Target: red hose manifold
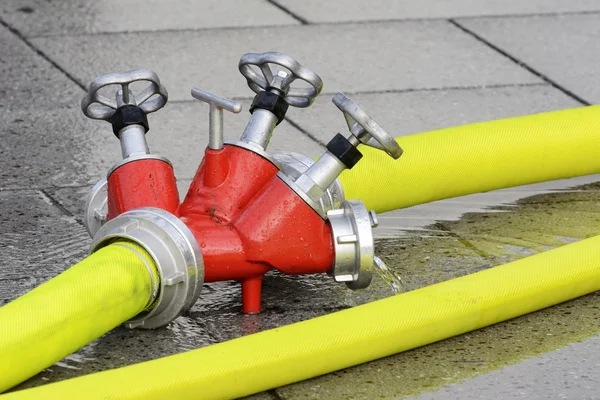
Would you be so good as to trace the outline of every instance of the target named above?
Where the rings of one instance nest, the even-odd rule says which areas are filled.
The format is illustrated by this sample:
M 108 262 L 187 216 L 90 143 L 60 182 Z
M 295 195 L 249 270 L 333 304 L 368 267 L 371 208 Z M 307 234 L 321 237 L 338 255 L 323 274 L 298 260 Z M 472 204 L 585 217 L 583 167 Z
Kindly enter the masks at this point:
M 344 169 L 353 167 L 362 157 L 356 146 L 364 144 L 382 149 L 396 159 L 403 153 L 396 142 L 353 102 L 339 92 L 332 101 L 343 111 L 351 133 L 348 138 L 338 134 L 327 146 L 327 151 L 315 162 L 305 156 L 294 153 L 268 154 L 266 149 L 275 128 L 283 119 L 289 106 L 308 107 L 323 88 L 321 79 L 289 56 L 273 53 L 243 55 L 239 64 L 240 71 L 257 94 L 250 109 L 252 116 L 239 142 L 223 144 L 223 109 L 237 113 L 242 110 L 239 104 L 196 88 L 192 90 L 192 96 L 210 104 L 210 143 L 184 199 L 180 204 L 173 167 L 168 160 L 150 153 L 144 136 L 149 128 L 145 114 L 158 110 L 167 102 L 167 92 L 154 73 L 142 69 L 120 74 L 108 74 L 95 79 L 82 102 L 82 108 L 87 117 L 111 121 L 115 135 L 119 138 L 124 159 L 109 171 L 108 176 L 95 186 L 88 201 L 86 223 L 96 246 L 117 236 L 136 240 L 152 254 L 159 252 L 143 239 L 144 235 L 164 236 L 176 231 L 179 239 L 169 238 L 173 244 L 168 255 L 155 256 L 164 264 L 177 257 L 177 251 L 197 256 L 179 259 L 197 259 L 194 271 L 203 271 L 203 282 L 241 280 L 243 312 L 256 314 L 260 311 L 262 276 L 272 268 L 286 274 L 312 274 L 326 272 L 355 290 L 370 285 L 372 265 L 382 263 L 374 256 L 372 229 L 377 223 L 375 213 L 368 212 L 360 200 L 346 201 L 337 177 Z M 195 279 L 194 286 L 202 285 L 202 273 L 176 269 L 167 276 L 159 264 L 161 279 L 173 286 L 184 280 Z M 168 295 L 176 314 L 190 308 L 197 296 Z M 114 100 L 99 95 L 100 88 L 113 84 L 122 85 Z M 140 93 L 133 93 L 128 86 L 135 81 L 148 81 L 150 85 Z M 150 225 L 143 235 L 129 235 L 130 231 L 141 225 Z M 310 88 L 289 87 L 296 80 L 306 81 Z M 268 64 L 279 66 L 280 70 L 273 74 Z M 162 212 L 136 212 L 150 207 Z M 151 224 L 139 219 L 152 218 Z

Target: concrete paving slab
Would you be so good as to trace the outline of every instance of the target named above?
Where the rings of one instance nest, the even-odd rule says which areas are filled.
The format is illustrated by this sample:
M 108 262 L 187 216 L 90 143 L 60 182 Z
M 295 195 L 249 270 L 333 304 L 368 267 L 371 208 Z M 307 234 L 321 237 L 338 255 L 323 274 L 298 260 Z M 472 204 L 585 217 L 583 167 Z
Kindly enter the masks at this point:
M 391 135 L 395 137 L 454 126 L 576 107 L 581 104 L 549 85 L 524 86 L 424 91 L 392 93 L 376 93 L 348 95 L 384 129 Z M 289 114 L 288 118 L 314 137 L 326 144 L 337 132 L 348 133 L 347 126 L 342 114 L 331 101 L 332 95 L 321 95 L 312 107 L 303 113 Z
M 8 111 L 0 122 L 0 154 L 4 160 L 4 165 L 0 173 L 0 188 L 20 187 L 79 186 L 93 184 L 102 176 L 121 158 L 119 143 L 107 122 L 90 120 L 84 117 L 79 108 L 66 108 L 58 112 L 46 113 L 42 111 Z M 192 179 L 208 142 L 208 106 L 199 102 L 167 104 L 165 108 L 149 116 L 151 128 L 147 135 L 150 149 L 166 157 L 173 163 L 177 177 L 181 179 Z M 282 122 L 275 132 L 269 151 L 295 151 L 314 157 L 321 152 L 321 146 L 286 122 Z M 246 111 L 238 115 L 227 115 L 225 121 L 227 139 L 238 139 L 251 115 Z M 244 107 L 248 109 L 249 101 L 243 101 Z
M 65 209 L 74 216 L 77 221 L 84 223 L 84 215 L 87 198 L 93 187 L 93 185 L 83 185 L 85 186 L 67 187 L 57 187 L 45 188 L 44 192 L 50 196 Z M 176 180 L 180 199 L 183 200 L 187 192 L 191 180 L 187 179 Z
M 0 306 L 21 295 L 80 260 L 88 251 L 89 240 L 84 228 L 71 217 L 64 214 L 43 192 L 32 190 L 21 191 L 0 191 L 0 266 Z
M 525 360 L 519 363 L 455 384 L 448 385 L 436 392 L 414 397 L 415 400 L 458 399 L 464 400 L 488 398 L 503 398 L 537 400 L 554 399 L 600 399 L 600 364 L 599 360 L 600 350 L 600 336 L 596 336 L 581 343 L 575 343 L 555 351 Z
M 302 1 L 290 0 L 275 0 L 276 2 L 308 22 L 328 22 L 431 18 L 448 18 L 464 16 L 508 15 L 513 14 L 538 14 L 591 11 L 600 11 L 600 4 L 593 0 L 579 0 L 566 2 L 558 0 L 530 0 L 526 1 L 516 0 L 457 0 L 450 2 L 443 0 L 424 0 L 420 1 L 402 0 L 391 1 L 381 0 L 372 0 L 367 3 L 350 0 L 335 1 L 306 0 Z
M 197 101 L 167 104 L 166 108 L 150 115 L 151 130 L 147 134 L 149 147 L 170 159 L 174 165 L 177 176 L 182 179 L 192 178 L 203 156 L 203 152 L 208 144 L 209 108 L 207 104 Z M 298 152 L 314 158 L 325 150 L 322 146 L 284 120 L 275 130 L 267 150 L 271 154 L 278 152 Z M 225 140 L 239 140 L 251 116 L 249 109 L 252 100 L 239 100 L 244 109 L 237 115 L 225 111 L 224 120 L 224 126 Z M 306 110 L 291 108 L 288 114 L 301 114 Z M 112 134 L 109 124 L 104 127 Z
M 247 87 L 237 68 L 240 57 L 246 52 L 283 51 L 313 69 L 324 79 L 326 91 L 383 91 L 407 89 L 534 83 L 541 82 L 538 78 L 445 21 L 427 22 L 392 22 L 367 25 L 344 24 L 312 26 L 297 26 L 224 30 L 121 34 L 100 36 L 67 36 L 31 39 L 33 43 L 85 85 L 100 74 L 144 67 L 156 71 L 169 90 L 171 100 L 188 100 L 190 87 L 199 86 L 224 97 L 252 97 L 253 93 Z
M 600 38 L 600 14 L 584 14 L 578 15 L 544 16 L 524 18 L 505 18 L 461 19 L 460 24 L 534 69 L 592 104 L 600 102 L 600 88 L 594 83 L 600 81 L 600 73 L 596 67 L 600 54 L 597 43 Z
M 2 114 L 9 110 L 54 109 L 64 107 L 79 99 L 83 91 L 72 81 L 50 63 L 28 46 L 19 38 L 5 27 L 0 25 L 0 90 L 0 110 Z
M 297 20 L 275 6 L 264 0 L 237 0 L 224 2 L 219 0 L 171 0 L 166 2 L 159 0 L 130 0 L 125 2 L 117 0 L 88 1 L 82 0 L 50 2 L 45 0 L 5 0 L 0 7 L 0 17 L 26 36 L 41 36 L 65 34 L 78 34 L 112 32 L 153 31 L 191 29 L 299 24 Z
M 26 111 L 18 110 L 6 112 L 0 122 L 0 154 L 3 159 L 3 167 L 0 173 L 0 187 L 4 188 L 77 185 L 89 184 L 95 181 L 104 173 L 106 168 L 119 159 L 119 147 L 107 124 L 104 131 L 100 131 L 100 123 L 96 124 L 86 120 L 79 109 L 65 108 L 54 112 L 45 112 L 41 110 Z

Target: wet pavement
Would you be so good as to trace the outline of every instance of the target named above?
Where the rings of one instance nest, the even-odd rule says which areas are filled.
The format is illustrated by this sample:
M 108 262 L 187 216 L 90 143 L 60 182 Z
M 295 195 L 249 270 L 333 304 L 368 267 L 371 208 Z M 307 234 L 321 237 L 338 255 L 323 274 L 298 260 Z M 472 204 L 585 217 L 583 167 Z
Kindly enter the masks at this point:
M 253 95 L 236 68 L 242 53 L 275 50 L 290 53 L 325 79 L 324 93 L 310 109 L 292 109 L 275 134 L 269 151 L 298 151 L 315 158 L 326 142 L 346 125 L 330 98 L 337 91 L 345 91 L 394 136 L 462 124 L 580 106 L 597 100 L 597 72 L 600 7 L 596 1 L 523 1 L 459 0 L 449 7 L 445 1 L 372 1 L 368 9 L 357 0 L 335 2 L 245 1 L 86 1 L 5 0 L 0 7 L 0 305 L 15 298 L 86 257 L 90 240 L 81 220 L 86 194 L 120 157 L 119 145 L 106 122 L 86 120 L 79 108 L 84 86 L 99 74 L 143 67 L 155 70 L 171 94 L 166 108 L 150 116 L 149 147 L 173 161 L 181 194 L 185 193 L 207 142 L 208 106 L 192 100 L 188 90 L 194 86 L 241 100 L 246 110 L 239 115 L 225 114 L 226 137 L 238 138 L 248 119 L 247 109 Z M 406 353 L 258 395 L 255 399 L 331 398 L 401 398 L 431 392 L 422 398 L 522 398 L 593 398 L 600 388 L 592 355 L 600 353 L 596 335 L 600 330 L 597 293 L 550 309 Z M 377 232 L 379 255 L 413 289 L 484 269 L 593 235 L 600 231 L 598 175 L 451 199 L 384 214 Z M 205 285 L 201 298 L 191 312 L 158 331 L 116 329 L 20 386 L 28 387 L 168 355 L 340 310 L 392 295 L 390 288 L 377 279 L 368 290 L 351 293 L 325 276 L 291 277 L 270 273 L 264 281 L 264 312 L 255 316 L 242 316 L 239 284 L 228 282 Z

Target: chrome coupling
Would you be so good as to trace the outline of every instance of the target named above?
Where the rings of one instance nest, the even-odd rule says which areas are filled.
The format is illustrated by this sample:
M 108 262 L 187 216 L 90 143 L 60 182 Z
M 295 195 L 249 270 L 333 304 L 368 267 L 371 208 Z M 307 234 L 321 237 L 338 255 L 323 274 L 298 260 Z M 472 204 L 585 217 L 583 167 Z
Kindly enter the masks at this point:
M 378 225 L 377 217 L 373 211 L 369 211 L 361 201 L 355 200 L 346 200 L 341 203 L 341 208 L 327 211 L 327 215 L 331 226 L 335 256 L 334 266 L 330 272 L 336 282 L 344 282 L 351 290 L 363 289 L 370 286 L 375 256 L 374 251 L 374 242 L 372 228 Z
M 298 153 L 290 152 L 283 152 L 272 155 L 280 169 L 279 178 L 283 180 L 288 186 L 295 187 L 295 181 L 311 167 L 315 162 L 309 157 Z M 295 190 L 298 195 L 322 216 L 326 216 L 329 210 L 341 208 L 341 203 L 346 199 L 341 182 L 336 178 L 321 194 L 315 201 L 301 190 Z
M 124 213 L 107 222 L 99 229 L 93 239 L 90 252 L 93 253 L 119 239 L 124 239 L 134 242 L 146 250 L 153 260 L 158 270 L 159 280 L 158 290 L 155 294 L 155 305 L 150 311 L 141 313 L 125 323 L 126 327 L 150 329 L 161 327 L 167 324 L 192 307 L 198 298 L 204 281 L 204 265 L 201 250 L 193 234 L 181 220 L 172 214 L 161 209 L 148 207 L 132 210 Z

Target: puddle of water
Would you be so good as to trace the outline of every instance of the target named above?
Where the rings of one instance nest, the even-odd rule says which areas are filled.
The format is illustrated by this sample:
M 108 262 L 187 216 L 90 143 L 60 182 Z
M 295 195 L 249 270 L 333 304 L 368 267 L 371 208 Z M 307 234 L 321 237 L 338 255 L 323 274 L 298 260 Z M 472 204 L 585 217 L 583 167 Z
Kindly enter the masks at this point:
M 376 238 L 395 238 L 405 235 L 406 230 L 419 231 L 439 221 L 459 221 L 466 213 L 487 213 L 506 212 L 506 210 L 498 210 L 494 207 L 516 207 L 519 200 L 536 195 L 566 192 L 582 192 L 577 187 L 582 185 L 591 184 L 600 181 L 600 174 L 553 181 L 475 194 L 443 200 L 388 212 L 378 215 L 380 226 L 373 231 Z

